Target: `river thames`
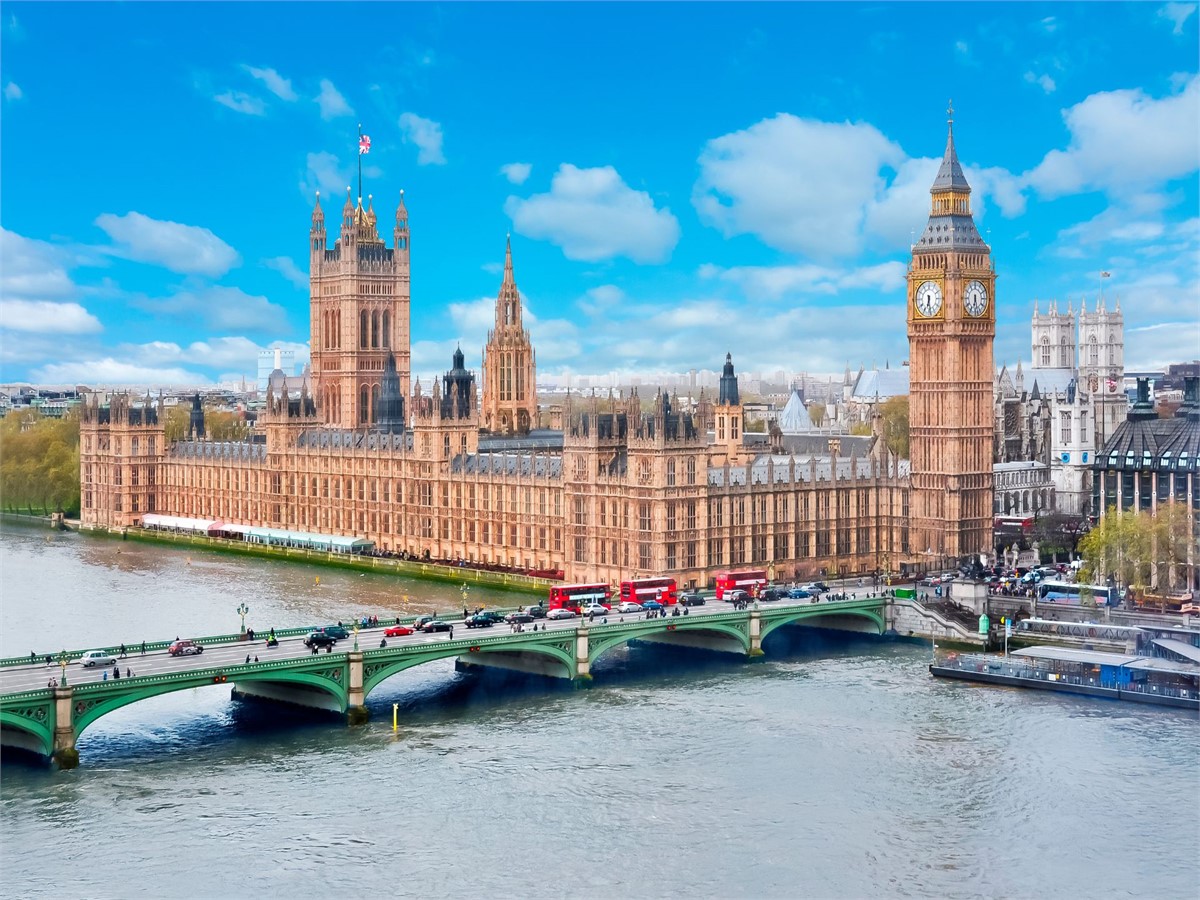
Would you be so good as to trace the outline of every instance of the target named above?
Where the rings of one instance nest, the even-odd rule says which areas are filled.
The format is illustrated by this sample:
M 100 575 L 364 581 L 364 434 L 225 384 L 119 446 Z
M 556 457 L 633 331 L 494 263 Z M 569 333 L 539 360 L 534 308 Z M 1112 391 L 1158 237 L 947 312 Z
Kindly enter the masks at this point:
M 373 720 L 361 729 L 231 700 L 228 684 L 143 701 L 104 717 L 80 737 L 80 768 L 61 772 L 9 754 L 0 768 L 0 897 L 228 897 L 363 894 L 522 897 L 1196 897 L 1200 878 L 1196 837 L 1200 823 L 1200 722 L 1193 713 L 936 680 L 927 675 L 928 645 L 821 637 L 785 628 L 768 639 L 762 663 L 646 646 L 617 650 L 596 664 L 594 687 L 579 691 L 537 678 L 472 678 L 445 661 L 398 674 L 367 697 Z M 0 651 L 4 656 L 235 631 L 241 602 L 250 608 L 246 624 L 259 630 L 462 607 L 458 587 L 66 534 L 5 524 L 0 529 Z M 473 590 L 470 605 L 512 605 L 524 598 Z M 400 704 L 400 730 L 392 732 L 392 704 Z

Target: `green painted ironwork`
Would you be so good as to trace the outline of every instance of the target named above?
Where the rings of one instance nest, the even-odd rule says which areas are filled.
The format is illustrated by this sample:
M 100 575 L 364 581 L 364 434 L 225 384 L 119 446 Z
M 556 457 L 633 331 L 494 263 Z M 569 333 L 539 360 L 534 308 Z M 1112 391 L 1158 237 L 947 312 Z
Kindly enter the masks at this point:
M 788 606 L 760 609 L 762 625 L 760 635 L 760 641 L 777 628 L 785 625 L 827 617 L 848 615 L 865 618 L 875 625 L 880 635 L 886 631 L 884 612 L 886 598 L 875 597 L 848 601 L 827 602 L 798 606 Z M 809 622 L 811 624 L 819 626 L 818 622 Z
M 699 616 L 675 617 L 671 616 L 628 623 L 612 623 L 589 626 L 589 662 L 594 664 L 601 655 L 614 647 L 651 634 L 664 634 L 684 632 L 699 633 L 713 633 L 731 637 L 738 641 L 744 652 L 750 652 L 749 612 L 735 611 Z
M 44 753 L 49 756 L 53 748 L 53 735 L 56 717 L 55 704 L 51 691 L 44 689 L 9 695 L 0 700 L 0 727 L 11 728 L 34 736 L 41 746 Z
M 452 641 L 400 646 L 364 651 L 363 691 L 365 697 L 384 680 L 408 668 L 446 658 L 478 654 L 482 663 L 488 652 L 527 652 L 549 656 L 562 664 L 568 677 L 575 676 L 574 631 L 554 631 L 550 632 L 522 632 L 517 634 L 482 637 L 472 636 Z

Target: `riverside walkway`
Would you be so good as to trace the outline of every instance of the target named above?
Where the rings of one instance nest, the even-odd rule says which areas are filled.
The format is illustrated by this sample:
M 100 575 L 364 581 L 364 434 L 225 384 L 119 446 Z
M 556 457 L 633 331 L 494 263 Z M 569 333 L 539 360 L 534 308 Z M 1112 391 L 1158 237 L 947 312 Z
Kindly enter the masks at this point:
M 256 697 L 345 714 L 351 725 L 367 721 L 365 698 L 381 682 L 409 668 L 447 658 L 456 658 L 460 664 L 502 668 L 585 683 L 591 680 L 591 666 L 604 652 L 634 639 L 739 654 L 747 659 L 762 655 L 762 640 L 777 627 L 796 623 L 876 634 L 886 631 L 886 596 L 816 602 L 806 599 L 763 602 L 741 610 L 718 600 L 688 610 L 688 615 L 647 618 L 645 614 L 609 614 L 606 619 L 539 620 L 539 629 L 513 633 L 507 625 L 468 630 L 460 620 L 448 619 L 455 627 L 453 635 L 420 633 L 387 639 L 387 647 L 379 647 L 386 625 L 361 630 L 328 652 L 314 653 L 302 643 L 311 629 L 276 630 L 279 645 L 268 649 L 261 633 L 251 642 L 236 634 L 192 639 L 205 648 L 199 655 L 172 657 L 165 651 L 170 641 L 127 647 L 128 657 L 118 660 L 123 677 L 104 679 L 105 668 L 83 668 L 76 663 L 85 651 L 77 650 L 53 657 L 48 667 L 44 657 L 0 659 L 0 743 L 53 757 L 63 768 L 78 765 L 77 739 L 88 726 L 115 709 L 158 695 L 216 684 L 230 683 L 236 695 Z

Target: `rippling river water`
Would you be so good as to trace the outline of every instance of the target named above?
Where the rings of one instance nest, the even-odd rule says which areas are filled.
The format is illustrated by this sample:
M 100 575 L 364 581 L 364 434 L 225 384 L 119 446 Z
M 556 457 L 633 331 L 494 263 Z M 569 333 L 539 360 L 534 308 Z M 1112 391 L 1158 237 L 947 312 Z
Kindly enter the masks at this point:
M 928 646 L 821 638 L 785 628 L 767 640 L 767 659 L 759 665 L 649 646 L 615 651 L 595 667 L 595 687 L 579 692 L 537 679 L 477 679 L 456 673 L 448 661 L 401 673 L 368 696 L 373 721 L 357 729 L 230 700 L 227 684 L 133 704 L 100 720 L 80 738 L 81 768 L 58 772 L 7 756 L 0 772 L 0 897 L 208 897 L 373 895 L 536 897 L 1198 897 L 1199 722 L 1193 713 L 938 681 L 927 675 Z M 106 540 L 4 525 L 0 532 L 0 654 L 234 631 L 240 602 L 252 608 L 246 623 L 259 629 L 345 619 L 365 611 L 399 614 L 460 604 L 457 588 Z M 401 729 L 391 732 L 392 703 L 400 704 Z

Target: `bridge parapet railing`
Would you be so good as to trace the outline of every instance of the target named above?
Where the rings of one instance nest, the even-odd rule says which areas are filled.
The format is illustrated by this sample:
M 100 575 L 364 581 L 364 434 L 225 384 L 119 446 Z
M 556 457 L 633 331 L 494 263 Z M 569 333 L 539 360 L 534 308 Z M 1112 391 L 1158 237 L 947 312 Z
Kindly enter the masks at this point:
M 211 646 L 247 642 L 247 637 L 239 632 L 199 637 L 181 635 L 202 646 Z M 61 650 L 49 654 L 44 653 L 0 659 L 0 668 L 44 662 L 48 654 L 53 665 L 58 665 Z M 313 631 L 333 624 L 333 621 L 325 623 L 274 629 L 276 638 L 289 638 L 306 636 Z M 111 645 L 92 645 L 84 649 L 74 649 L 65 651 L 70 662 L 74 662 L 91 650 L 101 650 L 117 656 L 121 644 Z M 378 627 L 382 628 L 394 624 L 410 625 L 427 613 L 411 614 L 413 615 L 380 617 Z M 145 653 L 166 651 L 175 640 L 174 639 L 144 642 Z M 131 657 L 141 654 L 143 646 L 141 642 L 124 644 L 126 651 Z M 491 611 L 502 613 L 514 612 L 518 607 L 488 606 Z M 255 630 L 255 642 L 267 639 L 269 630 Z M 354 621 L 343 626 L 352 631 Z

